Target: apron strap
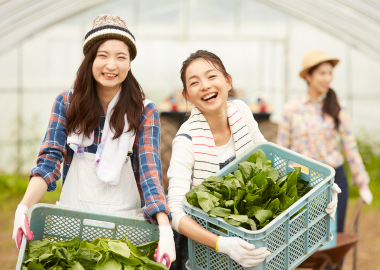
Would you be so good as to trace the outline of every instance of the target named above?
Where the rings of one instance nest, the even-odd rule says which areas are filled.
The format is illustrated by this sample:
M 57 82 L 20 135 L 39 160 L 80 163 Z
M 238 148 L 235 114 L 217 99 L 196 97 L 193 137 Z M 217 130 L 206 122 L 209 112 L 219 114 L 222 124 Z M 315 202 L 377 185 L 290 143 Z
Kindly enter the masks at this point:
M 133 148 L 135 140 L 136 135 L 135 131 L 132 135 L 131 133 L 129 144 L 128 155 L 128 157 L 132 156 L 133 152 Z

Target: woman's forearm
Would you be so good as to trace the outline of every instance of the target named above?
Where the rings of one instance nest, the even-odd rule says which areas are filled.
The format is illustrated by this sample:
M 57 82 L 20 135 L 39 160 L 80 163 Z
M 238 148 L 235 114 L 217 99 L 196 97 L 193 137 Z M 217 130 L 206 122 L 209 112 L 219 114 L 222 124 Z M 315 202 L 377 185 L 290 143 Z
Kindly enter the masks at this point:
M 20 203 L 25 204 L 29 207 L 30 207 L 35 204 L 38 203 L 47 190 L 48 187 L 45 181 L 42 177 L 38 176 L 33 176 L 35 177 L 32 177 L 22 200 Z
M 155 214 L 155 216 L 159 225 L 170 225 L 169 219 L 166 213 L 163 212 L 159 212 Z
M 211 248 L 215 249 L 218 236 L 204 228 L 188 216 L 183 216 L 185 217 L 182 217 L 179 223 L 179 232 L 192 240 L 207 246 Z

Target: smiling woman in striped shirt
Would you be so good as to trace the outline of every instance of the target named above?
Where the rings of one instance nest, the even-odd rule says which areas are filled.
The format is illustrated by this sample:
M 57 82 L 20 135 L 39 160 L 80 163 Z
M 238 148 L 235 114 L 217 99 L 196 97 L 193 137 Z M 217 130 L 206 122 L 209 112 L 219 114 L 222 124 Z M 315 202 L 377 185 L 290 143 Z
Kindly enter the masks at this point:
M 238 100 L 228 101 L 228 94 L 232 87 L 232 77 L 227 72 L 220 58 L 211 52 L 201 50 L 192 54 L 183 63 L 181 71 L 181 78 L 183 86 L 183 95 L 185 99 L 194 105 L 189 118 L 181 127 L 173 141 L 172 156 L 168 173 L 169 182 L 168 195 L 168 202 L 172 215 L 172 226 L 179 233 L 175 233 L 177 260 L 170 269 L 186 269 L 184 265 L 188 259 L 187 242 L 187 237 L 197 242 L 212 248 L 231 257 L 235 261 L 244 267 L 254 267 L 263 261 L 270 253 L 265 246 L 257 249 L 252 245 L 237 237 L 226 237 L 218 236 L 207 230 L 186 215 L 183 206 L 185 195 L 190 189 L 202 183 L 204 179 L 212 175 L 216 175 L 219 170 L 248 150 L 252 149 L 255 145 L 267 141 L 261 133 L 250 109 L 243 101 Z M 325 210 L 333 217 L 337 207 L 336 194 Z
M 168 204 L 173 216 L 172 227 L 181 234 L 176 234 L 176 244 L 177 260 L 171 269 L 186 269 L 184 265 L 188 259 L 187 244 L 187 237 L 212 248 L 218 247 L 217 251 L 228 255 L 242 266 L 247 267 L 255 266 L 264 260 L 270 253 L 264 247 L 259 249 L 237 237 L 219 237 L 205 229 L 185 214 L 183 207 L 183 202 L 185 195 L 191 188 L 201 184 L 203 180 L 209 176 L 214 175 L 223 167 L 247 150 L 251 149 L 254 145 L 266 141 L 259 129 L 248 106 L 240 100 L 227 101 L 228 94 L 232 87 L 232 78 L 227 72 L 220 58 L 209 51 L 197 51 L 184 61 L 181 71 L 181 78 L 183 85 L 183 95 L 194 107 L 189 118 L 181 127 L 173 141 L 172 156 L 168 173 L 169 182 L 168 195 Z

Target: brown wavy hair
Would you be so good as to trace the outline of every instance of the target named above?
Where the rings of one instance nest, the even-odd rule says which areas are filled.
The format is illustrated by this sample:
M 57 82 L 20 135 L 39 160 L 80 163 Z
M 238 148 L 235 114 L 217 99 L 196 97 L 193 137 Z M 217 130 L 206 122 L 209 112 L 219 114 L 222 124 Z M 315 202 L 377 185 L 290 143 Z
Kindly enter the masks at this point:
M 337 129 L 339 129 L 340 122 L 339 118 L 339 114 L 341 109 L 337 96 L 335 92 L 332 88 L 329 88 L 323 103 L 322 112 L 329 115 L 333 118 L 336 130 Z M 315 66 L 308 70 L 308 74 L 311 75 L 317 67 L 318 68 L 321 64 L 325 63 L 327 62 L 324 62 Z M 330 62 L 333 67 L 333 63 L 331 61 L 327 61 L 328 64 Z
M 183 93 L 187 93 L 186 81 L 185 74 L 188 67 L 192 62 L 198 59 L 203 59 L 210 63 L 218 70 L 228 79 L 229 75 L 225 68 L 223 63 L 219 57 L 213 53 L 210 52 L 205 50 L 199 50 L 194 53 L 190 54 L 190 56 L 183 62 L 182 67 L 180 73 L 181 80 L 183 85 Z
M 77 72 L 73 87 L 73 93 L 70 102 L 70 106 L 67 113 L 67 134 L 74 133 L 78 134 L 83 133 L 88 137 L 99 126 L 102 112 L 102 107 L 96 89 L 96 82 L 92 73 L 92 68 L 99 46 L 107 40 L 101 40 L 94 44 L 86 54 Z M 127 120 L 129 124 L 129 131 L 138 131 L 139 126 L 144 106 L 143 102 L 145 96 L 140 85 L 130 70 L 126 78 L 121 84 L 121 92 L 117 103 L 110 119 L 110 126 L 115 132 L 114 139 L 118 138 L 123 132 L 125 124 L 124 115 L 127 114 Z

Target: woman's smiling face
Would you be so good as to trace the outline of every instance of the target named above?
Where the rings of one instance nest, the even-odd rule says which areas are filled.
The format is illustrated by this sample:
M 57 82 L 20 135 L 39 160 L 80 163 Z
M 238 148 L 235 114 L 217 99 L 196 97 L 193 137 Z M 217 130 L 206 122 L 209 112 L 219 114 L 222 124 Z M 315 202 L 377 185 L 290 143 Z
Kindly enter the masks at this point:
M 185 73 L 186 87 L 186 91 L 184 91 L 184 96 L 188 101 L 192 103 L 203 113 L 215 112 L 221 109 L 226 104 L 229 90 L 232 88 L 232 81 L 231 77 L 225 77 L 223 73 L 211 62 L 207 61 L 202 58 L 200 58 L 193 61 L 187 68 Z
M 92 70 L 93 76 L 96 82 L 97 90 L 106 89 L 118 90 L 121 83 L 125 80 L 127 76 L 131 66 L 131 62 L 129 50 L 128 46 L 123 41 L 111 39 L 106 41 L 99 46 L 95 59 L 93 63 Z

